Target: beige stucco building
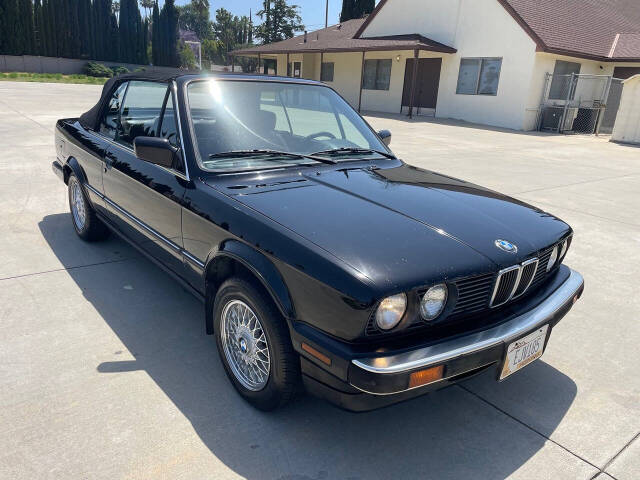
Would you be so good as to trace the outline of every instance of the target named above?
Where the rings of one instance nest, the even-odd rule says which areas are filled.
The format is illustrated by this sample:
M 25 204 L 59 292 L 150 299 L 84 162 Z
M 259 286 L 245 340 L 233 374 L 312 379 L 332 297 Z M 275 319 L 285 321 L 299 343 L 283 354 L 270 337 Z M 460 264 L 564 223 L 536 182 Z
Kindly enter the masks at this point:
M 609 9 L 597 7 L 597 3 L 572 0 L 382 0 L 371 15 L 279 42 L 236 51 L 234 55 L 259 57 L 262 72 L 321 80 L 327 82 L 355 107 L 366 111 L 430 115 L 522 130 L 536 129 L 539 124 L 541 99 L 546 89 L 563 86 L 548 84 L 547 73 L 559 76 L 574 74 L 627 78 L 640 72 L 640 11 L 635 0 L 619 0 Z M 585 82 L 577 89 L 598 89 L 607 82 Z M 572 98 L 584 92 L 571 91 Z M 415 74 L 413 67 L 417 58 L 418 64 Z

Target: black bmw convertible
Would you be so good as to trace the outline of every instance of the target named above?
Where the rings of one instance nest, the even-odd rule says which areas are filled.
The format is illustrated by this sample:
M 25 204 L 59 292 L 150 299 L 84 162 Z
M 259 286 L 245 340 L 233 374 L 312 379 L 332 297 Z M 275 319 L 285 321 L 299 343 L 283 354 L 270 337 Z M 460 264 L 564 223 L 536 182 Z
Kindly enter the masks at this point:
M 271 410 L 284 404 L 303 388 L 346 409 L 360 411 L 384 406 L 440 388 L 485 370 L 492 370 L 499 382 L 542 356 L 554 327 L 583 293 L 583 276 L 562 264 L 572 240 L 572 228 L 552 214 L 480 186 L 413 166 L 392 154 L 389 131 L 376 132 L 336 91 L 319 82 L 291 78 L 231 74 L 219 76 L 128 74 L 107 81 L 98 104 L 80 117 L 58 120 L 55 136 L 56 154 L 53 170 L 68 187 L 71 221 L 80 239 L 99 242 L 113 232 L 129 242 L 205 303 L 203 332 L 214 336 L 224 369 L 240 395 L 259 409 Z

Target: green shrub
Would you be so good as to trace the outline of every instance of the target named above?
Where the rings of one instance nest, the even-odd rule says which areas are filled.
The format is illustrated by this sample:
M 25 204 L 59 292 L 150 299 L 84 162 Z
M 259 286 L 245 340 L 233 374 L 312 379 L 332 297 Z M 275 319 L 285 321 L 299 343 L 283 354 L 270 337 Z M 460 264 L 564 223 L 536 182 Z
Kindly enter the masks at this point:
M 110 67 L 114 74 L 114 75 L 118 75 L 128 73 L 130 72 L 129 69 L 124 66 L 112 66 Z
M 89 62 L 84 66 L 84 71 L 87 76 L 96 77 L 112 77 L 114 74 L 113 70 L 106 66 L 95 62 Z
M 14 72 L 12 72 L 8 74 L 9 78 L 18 78 L 18 74 Z

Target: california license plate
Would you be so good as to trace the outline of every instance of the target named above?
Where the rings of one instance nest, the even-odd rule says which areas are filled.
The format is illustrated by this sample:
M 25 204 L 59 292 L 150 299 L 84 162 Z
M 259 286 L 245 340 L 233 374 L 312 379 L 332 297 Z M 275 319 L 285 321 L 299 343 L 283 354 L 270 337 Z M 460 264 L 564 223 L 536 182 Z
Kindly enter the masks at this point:
M 505 360 L 500 377 L 501 380 L 514 373 L 542 356 L 543 350 L 548 328 L 548 324 L 539 328 L 526 336 L 515 341 L 508 346 Z

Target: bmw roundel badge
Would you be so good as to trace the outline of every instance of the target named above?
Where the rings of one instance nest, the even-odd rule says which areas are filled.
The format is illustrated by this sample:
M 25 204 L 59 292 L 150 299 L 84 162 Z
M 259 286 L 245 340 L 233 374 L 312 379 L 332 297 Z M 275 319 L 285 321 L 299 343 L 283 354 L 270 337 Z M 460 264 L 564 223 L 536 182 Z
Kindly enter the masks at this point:
M 496 239 L 494 243 L 496 247 L 506 252 L 511 253 L 517 253 L 517 246 L 514 244 L 508 241 L 501 239 Z

